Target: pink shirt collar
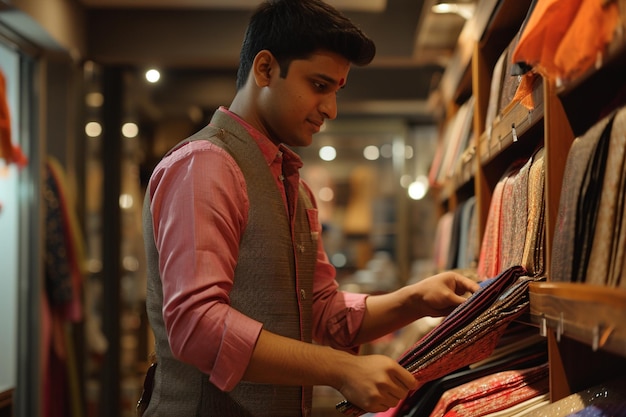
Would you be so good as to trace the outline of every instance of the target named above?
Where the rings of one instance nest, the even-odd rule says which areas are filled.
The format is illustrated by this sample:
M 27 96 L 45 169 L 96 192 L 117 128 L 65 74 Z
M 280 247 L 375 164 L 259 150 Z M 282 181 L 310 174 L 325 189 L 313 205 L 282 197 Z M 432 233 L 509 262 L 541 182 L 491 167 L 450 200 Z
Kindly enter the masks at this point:
M 276 160 L 277 156 L 282 156 L 284 160 L 291 164 L 295 164 L 294 168 L 299 169 L 303 164 L 299 155 L 283 144 L 277 145 L 266 136 L 235 113 L 224 106 L 220 106 L 218 110 L 228 115 L 238 122 L 241 126 L 245 128 L 249 135 L 255 140 L 268 164 L 271 165 Z

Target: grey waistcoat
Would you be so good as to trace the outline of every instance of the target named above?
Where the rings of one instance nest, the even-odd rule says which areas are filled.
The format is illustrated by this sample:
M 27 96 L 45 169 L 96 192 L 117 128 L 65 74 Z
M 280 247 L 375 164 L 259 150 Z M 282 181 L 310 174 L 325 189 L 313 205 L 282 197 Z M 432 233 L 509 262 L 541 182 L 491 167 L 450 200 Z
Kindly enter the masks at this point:
M 241 126 L 227 115 L 217 112 L 209 125 L 183 142 L 194 140 L 210 140 L 230 153 L 238 164 L 245 178 L 250 205 L 248 223 L 242 238 L 231 297 L 232 307 L 263 323 L 264 330 L 306 342 L 312 342 L 312 290 L 318 238 L 309 225 L 306 209 L 312 209 L 311 201 L 300 186 L 293 236 L 281 194 L 256 143 Z M 162 315 L 163 299 L 157 251 L 155 247 L 151 214 L 149 209 L 150 197 L 147 192 L 144 204 L 144 230 L 148 267 L 147 310 L 149 320 L 155 336 L 155 346 L 158 364 L 156 371 L 152 398 L 144 416 L 201 417 L 290 417 L 310 415 L 312 388 L 249 383 L 241 382 L 230 392 L 222 392 L 209 382 L 209 377 L 194 367 L 176 360 L 171 352 Z M 220 337 L 220 335 L 206 335 L 206 337 Z

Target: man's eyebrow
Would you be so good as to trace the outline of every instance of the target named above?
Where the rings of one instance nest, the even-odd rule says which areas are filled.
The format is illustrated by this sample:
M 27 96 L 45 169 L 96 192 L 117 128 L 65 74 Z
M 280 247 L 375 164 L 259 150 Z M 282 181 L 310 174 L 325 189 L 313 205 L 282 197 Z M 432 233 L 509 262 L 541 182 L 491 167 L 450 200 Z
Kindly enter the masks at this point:
M 340 85 L 339 81 L 331 77 L 324 74 L 319 73 L 315 75 L 330 84 L 336 85 Z M 340 87 L 343 88 L 343 86 Z

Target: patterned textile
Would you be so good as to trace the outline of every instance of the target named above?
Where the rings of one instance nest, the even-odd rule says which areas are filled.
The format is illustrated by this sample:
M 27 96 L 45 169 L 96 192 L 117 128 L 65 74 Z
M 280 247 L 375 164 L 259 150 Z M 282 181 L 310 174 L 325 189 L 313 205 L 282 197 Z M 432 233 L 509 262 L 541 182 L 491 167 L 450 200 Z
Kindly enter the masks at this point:
M 496 185 L 492 196 L 489 211 L 478 262 L 477 273 L 480 279 L 496 276 L 499 270 L 499 245 L 501 233 L 500 213 L 502 209 L 502 199 L 504 187 L 504 181 L 501 179 Z
M 610 133 L 612 129 L 613 117 L 600 137 L 584 173 L 583 180 L 581 187 L 580 197 L 577 203 L 577 219 L 575 231 L 576 244 L 573 260 L 573 271 L 575 274 L 573 277 L 576 282 L 584 282 L 591 249 L 593 236 L 595 232 L 601 192 L 605 174 L 605 169 L 609 146 Z
M 612 262 L 616 248 L 615 243 L 620 231 L 616 226 L 616 221 L 623 211 L 623 195 L 620 191 L 624 189 L 623 178 L 626 137 L 623 130 L 615 127 L 622 126 L 626 123 L 626 111 L 622 110 L 615 116 L 608 144 L 608 153 L 604 170 L 604 177 L 602 185 L 596 224 L 585 277 L 586 283 L 601 285 L 607 284 L 609 272 L 612 268 Z
M 577 224 L 581 223 L 577 209 L 577 205 L 584 190 L 582 186 L 586 168 L 604 131 L 611 128 L 612 116 L 607 116 L 587 131 L 583 136 L 576 138 L 572 144 L 568 154 L 565 166 L 558 211 L 554 234 L 550 272 L 551 281 L 558 282 L 566 282 L 573 281 L 578 274 L 574 266 L 574 257 L 576 252 L 577 236 Z
M 514 243 L 517 237 L 514 233 L 515 221 L 515 213 L 522 210 L 526 213 L 526 207 L 523 207 L 518 210 L 516 202 L 513 195 L 517 174 L 517 170 L 504 178 L 504 186 L 502 198 L 502 209 L 500 213 L 500 223 L 501 235 L 499 243 L 499 265 L 498 272 L 507 268 L 512 262 L 511 256 L 514 250 Z
M 623 163 L 617 196 L 616 216 L 614 226 L 616 233 L 614 240 L 611 263 L 608 275 L 607 285 L 617 287 L 626 287 L 626 280 L 621 278 L 626 264 L 626 216 L 624 216 L 626 209 L 626 163 Z M 614 122 L 612 134 L 620 136 L 623 138 L 626 137 L 626 110 L 620 110 Z
M 465 302 L 459 306 L 436 327 L 421 339 L 397 361 L 413 374 L 417 380 L 423 383 L 439 378 L 474 362 L 487 358 L 493 351 L 509 324 L 527 310 L 529 305 L 528 292 L 528 285 L 531 281 L 543 278 L 531 278 L 524 276 L 526 271 L 520 266 L 514 266 L 497 276 L 482 283 L 482 287 Z M 360 416 L 365 412 L 347 401 L 341 401 L 336 408 L 346 416 Z
M 540 365 L 547 362 L 547 351 L 545 341 L 510 352 L 508 356 L 490 361 L 482 361 L 480 365 L 474 366 L 477 362 L 471 366 L 452 373 L 427 383 L 407 397 L 405 401 L 393 410 L 392 417 L 416 417 L 429 416 L 444 392 L 461 385 L 492 374 L 499 372 L 523 369 Z
M 502 214 L 507 216 L 503 219 L 503 224 L 507 232 L 503 232 L 503 240 L 508 239 L 510 242 L 510 247 L 508 251 L 501 250 L 502 257 L 501 268 L 506 269 L 514 265 L 520 265 L 523 257 L 525 244 L 528 219 L 528 180 L 532 159 L 528 159 L 512 177 L 512 188 L 510 201 L 506 203 L 506 207 L 510 207 L 510 211 L 504 209 Z
M 544 273 L 545 241 L 545 178 L 544 155 L 544 149 L 540 148 L 533 157 L 533 161 L 529 172 L 528 189 L 528 217 L 526 233 L 526 237 L 522 259 L 522 266 L 525 267 L 530 275 L 540 275 Z
M 522 417 L 527 414 L 527 413 L 544 406 L 550 403 L 550 397 L 549 393 L 545 394 L 539 395 L 530 399 L 514 405 L 506 409 L 491 413 L 483 415 L 482 417 Z
M 430 415 L 430 417 L 476 416 L 502 410 L 548 392 L 548 364 L 546 363 L 538 366 L 522 370 L 504 371 L 480 378 L 445 392 Z

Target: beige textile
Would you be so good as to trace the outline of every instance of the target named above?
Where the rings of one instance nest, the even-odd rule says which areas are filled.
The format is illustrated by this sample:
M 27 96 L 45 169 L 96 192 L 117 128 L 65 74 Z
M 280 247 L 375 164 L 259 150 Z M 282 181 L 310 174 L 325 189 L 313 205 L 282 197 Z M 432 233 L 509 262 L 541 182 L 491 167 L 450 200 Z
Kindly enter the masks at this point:
M 522 263 L 530 275 L 540 275 L 544 273 L 545 224 L 545 186 L 544 148 L 540 148 L 534 155 L 532 164 L 530 168 L 528 186 L 528 218 Z

